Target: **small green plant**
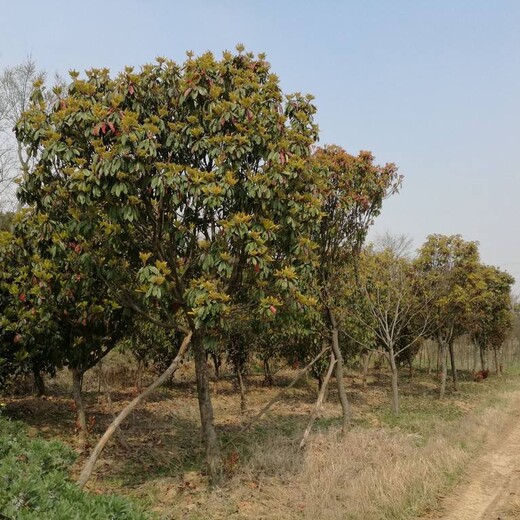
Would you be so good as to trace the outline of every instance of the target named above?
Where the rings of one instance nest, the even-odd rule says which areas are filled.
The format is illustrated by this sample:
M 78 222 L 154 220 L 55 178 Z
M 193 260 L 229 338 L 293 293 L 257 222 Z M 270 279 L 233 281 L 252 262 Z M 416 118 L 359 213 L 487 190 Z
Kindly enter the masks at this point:
M 75 459 L 74 452 L 58 441 L 45 441 L 38 439 L 32 439 L 26 436 L 20 424 L 0 416 L 0 513 L 11 519 L 26 520 L 48 519 L 53 520 L 89 519 L 96 520 L 139 520 L 148 518 L 141 512 L 128 500 L 114 495 L 94 495 L 83 492 L 68 477 L 68 469 Z M 5 405 L 0 402 L 0 415 Z

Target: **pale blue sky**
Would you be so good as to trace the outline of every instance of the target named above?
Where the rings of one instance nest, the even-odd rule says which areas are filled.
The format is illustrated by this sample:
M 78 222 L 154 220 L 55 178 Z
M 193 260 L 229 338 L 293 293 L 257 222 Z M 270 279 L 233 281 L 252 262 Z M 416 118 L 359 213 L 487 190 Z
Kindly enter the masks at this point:
M 0 0 L 0 68 L 21 62 L 29 53 L 44 70 L 65 74 L 67 70 L 106 66 L 117 72 L 125 65 L 141 65 L 159 55 L 182 61 L 188 48 L 198 53 L 211 49 L 216 55 L 242 41 L 250 51 L 265 52 L 286 91 L 310 92 L 316 96 L 322 144 L 335 143 L 356 154 L 360 149 L 372 150 L 379 162 L 396 162 L 405 178 L 402 193 L 387 201 L 374 230 L 410 235 L 418 247 L 430 233 L 461 234 L 468 240 L 479 240 L 483 260 L 506 269 L 520 281 L 520 233 L 518 229 L 520 193 L 520 0 L 398 0 L 318 1 L 225 0 L 157 1 L 131 0 L 47 1 Z

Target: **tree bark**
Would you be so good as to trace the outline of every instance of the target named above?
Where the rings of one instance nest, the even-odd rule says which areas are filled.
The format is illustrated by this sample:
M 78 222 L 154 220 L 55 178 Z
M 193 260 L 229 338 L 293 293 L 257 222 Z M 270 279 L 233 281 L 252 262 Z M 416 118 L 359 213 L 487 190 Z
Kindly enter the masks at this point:
M 452 373 L 453 382 L 453 386 L 455 391 L 458 391 L 458 376 L 455 359 L 453 340 L 452 339 L 449 343 L 449 347 L 450 361 Z
M 395 360 L 395 356 L 392 348 L 388 354 L 388 360 L 390 365 L 391 371 L 392 395 L 392 410 L 395 415 L 399 415 L 400 409 L 399 400 L 398 377 L 398 369 Z
M 34 387 L 34 391 L 37 397 L 40 397 L 46 394 L 45 382 L 40 370 L 37 368 L 33 367 Z
M 214 416 L 210 392 L 206 353 L 202 341 L 202 336 L 196 335 L 193 339 L 193 347 L 195 364 L 197 388 L 198 400 L 201 423 L 202 433 L 205 449 L 206 460 L 208 473 L 210 480 L 213 485 L 218 485 L 222 479 L 223 473 L 223 469 L 219 443 L 214 424 Z
M 439 348 L 440 374 L 441 378 L 440 385 L 440 393 L 439 397 L 442 399 L 445 395 L 446 388 L 447 374 L 447 355 L 448 347 L 445 341 L 439 338 Z
M 271 371 L 269 360 L 270 359 L 266 358 L 263 360 L 264 376 L 264 383 L 268 386 L 273 386 L 273 377 Z
M 495 370 L 497 375 L 500 375 L 500 369 L 498 357 L 498 352 L 496 348 L 492 350 L 494 350 L 494 356 Z
M 410 354 L 407 358 L 407 360 L 409 368 L 409 377 L 410 381 L 412 381 L 414 377 L 415 373 L 413 364 L 414 360 L 412 356 Z
M 80 446 L 86 444 L 87 430 L 86 414 L 83 400 L 82 389 L 82 382 L 84 371 L 77 368 L 71 369 L 73 385 L 73 393 L 77 414 L 77 422 Z
M 488 363 L 487 362 L 487 350 L 481 347 L 480 349 L 480 353 L 481 369 L 483 371 L 487 370 Z
M 332 309 L 327 308 L 331 327 L 331 336 L 332 350 L 336 359 L 335 374 L 339 398 L 342 409 L 343 421 L 342 428 L 342 432 L 346 433 L 349 427 L 351 415 L 349 402 L 346 394 L 343 377 L 343 359 L 339 345 L 339 333 L 337 323 Z
M 220 374 L 221 360 L 220 356 L 213 352 L 209 352 L 212 359 L 214 367 L 215 376 L 216 380 L 220 380 Z
M 305 447 L 308 437 L 311 431 L 312 427 L 322 408 L 324 399 L 327 389 L 328 384 L 333 371 L 336 360 L 332 351 L 329 367 L 320 389 L 315 406 L 311 415 L 311 417 L 302 437 L 299 447 L 302 449 Z
M 146 389 L 126 406 L 109 426 L 90 455 L 81 472 L 78 482 L 78 487 L 83 488 L 90 478 L 95 465 L 104 448 L 112 436 L 117 430 L 120 425 L 131 412 L 158 387 L 168 381 L 168 380 L 177 368 L 188 348 L 192 337 L 192 332 L 189 332 L 184 339 L 178 352 L 175 358 L 167 369 Z
M 247 411 L 247 403 L 246 390 L 243 373 L 242 372 L 242 368 L 239 363 L 235 363 L 235 370 L 239 389 L 240 397 L 240 404 L 241 412 L 243 413 Z
M 362 356 L 363 362 L 362 384 L 362 389 L 366 391 L 367 385 L 368 375 L 370 359 L 372 354 L 372 352 L 364 351 Z

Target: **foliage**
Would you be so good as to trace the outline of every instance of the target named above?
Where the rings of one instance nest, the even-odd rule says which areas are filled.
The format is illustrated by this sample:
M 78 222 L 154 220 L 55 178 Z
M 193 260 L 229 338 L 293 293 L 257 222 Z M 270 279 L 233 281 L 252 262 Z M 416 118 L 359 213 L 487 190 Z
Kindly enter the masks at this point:
M 509 274 L 493 266 L 482 265 L 473 273 L 470 282 L 470 296 L 467 308 L 468 325 L 467 329 L 476 344 L 482 349 L 490 348 L 496 350 L 500 348 L 512 326 L 514 315 L 511 302 L 511 289 L 514 283 L 514 278 Z
M 145 515 L 127 500 L 116 496 L 91 495 L 80 491 L 68 476 L 68 470 L 76 456 L 69 448 L 57 441 L 45 441 L 27 437 L 20 424 L 11 422 L 0 415 L 0 512 L 9 518 L 26 519 L 64 519 L 83 518 L 104 520 L 108 519 L 129 520 L 145 519 Z
M 214 425 L 204 348 L 204 337 L 215 332 L 230 313 L 246 311 L 270 320 L 287 298 L 306 301 L 298 280 L 308 270 L 306 255 L 309 248 L 308 229 L 320 216 L 320 200 L 307 159 L 317 135 L 311 96 L 284 95 L 264 56 L 245 53 L 240 45 L 236 54 L 225 52 L 219 61 L 210 52 L 195 58 L 190 54 L 183 65 L 161 58 L 136 72 L 130 67 L 114 78 L 107 69 L 90 69 L 83 80 L 74 71 L 69 89 L 54 88 L 57 101 L 51 106 L 46 102 L 43 82 L 36 84 L 31 106 L 16 125 L 17 135 L 35 161 L 35 167 L 25 173 L 19 192 L 20 198 L 88 247 L 102 280 L 109 286 L 117 301 L 157 324 L 186 333 L 196 331 L 192 343 L 196 366 L 199 404 L 211 478 L 217 480 L 222 469 Z
M 420 275 L 410 260 L 397 256 L 390 248 L 378 253 L 368 248 L 362 252 L 359 264 L 357 286 L 357 297 L 361 302 L 352 302 L 349 306 L 349 313 L 365 328 L 372 331 L 375 341 L 375 348 L 380 348 L 395 356 L 409 348 L 428 332 L 429 309 L 432 296 L 425 293 Z
M 256 293 L 248 292 L 248 303 L 264 314 L 282 303 L 277 294 L 294 286 L 298 276 L 294 253 L 306 253 L 298 240 L 303 234 L 299 225 L 319 215 L 318 199 L 308 188 L 312 180 L 304 160 L 316 136 L 311 99 L 296 94 L 284 97 L 264 57 L 240 52 L 235 55 L 226 52 L 219 62 L 209 53 L 197 58 L 190 57 L 182 66 L 163 58 L 136 73 L 130 68 L 112 80 L 107 70 L 90 69 L 83 80 L 74 72 L 68 92 L 56 91 L 59 99 L 48 115 L 42 88 L 34 93 L 32 106 L 17 126 L 19 138 L 38 156 L 36 168 L 25 176 L 20 192 L 23 200 L 66 224 L 70 233 L 90 237 L 93 230 L 103 230 L 109 258 L 104 262 L 107 280 L 124 289 L 124 297 L 165 315 L 169 321 L 179 307 L 193 328 L 216 324 L 237 302 L 244 287 L 255 286 Z M 281 257 L 279 252 L 291 250 L 292 256 Z
M 466 309 L 468 304 L 470 281 L 471 274 L 478 268 L 479 262 L 478 243 L 464 241 L 460 235 L 447 236 L 439 235 L 430 235 L 419 251 L 416 264 L 424 279 L 425 287 L 429 287 L 435 292 L 435 296 L 432 300 L 432 318 L 437 335 L 443 337 L 446 342 L 450 342 L 455 337 L 464 333 L 467 327 L 467 316 Z
M 126 332 L 130 322 L 128 313 L 108 296 L 106 287 L 94 270 L 88 251 L 43 215 L 36 216 L 30 209 L 17 215 L 13 233 L 3 233 L 0 243 L 0 257 L 6 267 L 0 276 L 1 307 L 0 312 L 2 339 L 0 346 L 0 358 L 12 360 L 10 364 L 0 371 L 12 375 L 27 367 L 52 373 L 57 367 L 65 365 L 83 372 L 93 366 L 112 348 L 119 337 Z

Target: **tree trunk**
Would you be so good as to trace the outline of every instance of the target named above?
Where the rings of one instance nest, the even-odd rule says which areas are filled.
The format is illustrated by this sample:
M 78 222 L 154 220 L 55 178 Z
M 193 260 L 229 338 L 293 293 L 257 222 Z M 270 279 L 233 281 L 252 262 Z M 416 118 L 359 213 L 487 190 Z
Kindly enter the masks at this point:
M 142 388 L 143 377 L 144 367 L 144 363 L 143 359 L 138 361 L 136 379 L 137 387 L 140 391 Z
M 216 380 L 220 380 L 220 374 L 221 360 L 220 356 L 213 352 L 209 352 L 212 359 L 214 367 L 215 376 Z
M 268 386 L 273 386 L 273 378 L 268 358 L 263 359 L 264 377 L 264 383 Z
M 500 369 L 498 357 L 498 352 L 496 348 L 492 350 L 494 350 L 494 356 L 495 370 L 497 375 L 501 374 L 500 373 Z
M 310 368 L 322 357 L 324 353 L 328 351 L 331 347 L 324 347 L 317 356 L 316 356 L 301 370 L 288 386 L 284 388 L 265 405 L 248 423 L 241 428 L 241 430 L 225 444 L 226 447 L 233 443 L 238 437 L 246 431 L 254 424 L 277 402 L 301 379 L 305 376 Z
M 80 445 L 84 446 L 86 442 L 87 430 L 87 424 L 82 392 L 82 381 L 84 372 L 76 368 L 71 369 L 73 385 L 73 393 L 77 414 L 77 423 Z
M 473 374 L 476 374 L 477 370 L 478 361 L 479 351 L 479 347 L 477 343 L 475 342 L 472 344 L 474 345 L 473 358 Z
M 480 349 L 480 353 L 481 369 L 483 371 L 487 370 L 488 363 L 487 362 L 487 353 L 486 349 L 481 347 Z
M 440 385 L 440 396 L 441 400 L 445 395 L 447 376 L 447 355 L 448 347 L 445 341 L 440 339 L 439 342 L 439 348 L 440 354 L 439 358 L 440 364 L 440 374 L 441 378 Z
M 168 381 L 172 374 L 173 374 L 188 348 L 192 337 L 192 332 L 189 332 L 184 339 L 178 352 L 175 358 L 167 369 L 146 389 L 125 407 L 109 426 L 101 438 L 82 469 L 78 482 L 78 487 L 83 488 L 90 478 L 95 465 L 104 448 L 112 436 L 117 430 L 120 425 L 131 412 L 158 387 Z
M 362 356 L 363 362 L 362 384 L 362 389 L 366 391 L 367 385 L 368 375 L 370 359 L 372 355 L 372 352 L 364 351 Z
M 40 397 L 46 394 L 45 383 L 43 377 L 40 370 L 37 368 L 33 367 L 34 387 L 34 391 L 37 397 Z
M 239 363 L 235 363 L 235 369 L 238 385 L 240 396 L 240 408 L 242 413 L 247 412 L 247 405 L 246 388 L 244 380 L 244 376 L 242 370 L 242 368 Z
M 193 346 L 196 374 L 197 390 L 203 440 L 204 442 L 208 474 L 213 485 L 218 485 L 222 479 L 223 469 L 219 443 L 214 424 L 214 416 L 210 393 L 208 371 L 206 359 L 206 353 L 202 341 L 202 337 L 198 335 L 194 337 Z
M 412 381 L 415 375 L 413 363 L 414 361 L 413 357 L 410 355 L 408 355 L 407 360 L 409 368 L 409 377 L 410 381 Z
M 453 383 L 454 391 L 458 391 L 458 377 L 455 360 L 453 340 L 452 339 L 449 343 L 450 364 L 451 364 Z
M 399 415 L 400 410 L 399 401 L 398 376 L 398 369 L 395 360 L 393 349 L 392 348 L 388 354 L 388 360 L 390 365 L 391 371 L 392 395 L 392 410 L 395 415 Z
M 319 392 L 315 406 L 308 424 L 300 442 L 300 449 L 303 449 L 306 443 L 308 437 L 311 431 L 312 427 L 322 408 L 329 381 L 333 371 L 336 360 L 332 351 L 329 367 Z
M 339 333 L 336 320 L 332 310 L 328 308 L 328 314 L 332 330 L 331 331 L 332 335 L 331 340 L 332 346 L 332 350 L 336 359 L 335 372 L 336 381 L 338 390 L 338 394 L 342 409 L 343 421 L 342 428 L 342 432 L 346 433 L 349 427 L 351 415 L 349 402 L 346 394 L 343 377 L 343 359 L 339 345 Z

